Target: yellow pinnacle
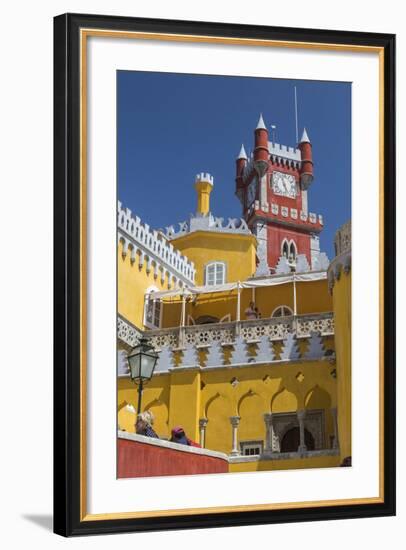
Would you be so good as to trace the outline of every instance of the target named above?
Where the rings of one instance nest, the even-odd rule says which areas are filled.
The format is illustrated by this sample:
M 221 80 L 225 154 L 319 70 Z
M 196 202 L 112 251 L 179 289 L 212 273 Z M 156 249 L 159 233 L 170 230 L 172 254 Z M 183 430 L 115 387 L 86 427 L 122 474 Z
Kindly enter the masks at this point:
M 196 176 L 195 184 L 195 188 L 197 192 L 197 213 L 203 215 L 207 215 L 210 211 L 210 194 L 212 190 L 213 186 L 213 178 L 210 174 L 206 173 L 201 173 Z

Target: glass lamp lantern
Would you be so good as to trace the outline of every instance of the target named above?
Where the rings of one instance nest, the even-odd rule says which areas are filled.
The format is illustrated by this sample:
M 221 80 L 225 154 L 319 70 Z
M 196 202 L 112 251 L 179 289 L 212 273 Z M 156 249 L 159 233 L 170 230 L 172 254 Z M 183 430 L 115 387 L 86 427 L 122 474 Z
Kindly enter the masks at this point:
M 147 339 L 143 337 L 128 356 L 128 361 L 131 379 L 138 385 L 138 391 L 139 395 L 138 402 L 138 415 L 141 411 L 141 401 L 143 386 L 145 382 L 149 381 L 152 377 L 156 364 L 158 358 L 158 354 L 150 344 L 149 344 Z

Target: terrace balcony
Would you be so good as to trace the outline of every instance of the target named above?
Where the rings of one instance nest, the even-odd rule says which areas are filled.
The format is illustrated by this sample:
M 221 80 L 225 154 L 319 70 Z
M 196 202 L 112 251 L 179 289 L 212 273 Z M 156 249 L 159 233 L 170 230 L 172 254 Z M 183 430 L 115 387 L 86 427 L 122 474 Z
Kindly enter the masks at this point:
M 283 341 L 289 333 L 300 339 L 309 339 L 314 332 L 323 337 L 329 337 L 334 335 L 334 320 L 332 311 L 326 313 L 267 318 L 228 322 L 148 330 L 146 333 L 157 351 L 166 345 L 174 350 L 183 348 L 188 345 L 193 345 L 197 348 L 206 348 L 217 342 L 224 346 L 233 345 L 237 338 L 241 338 L 247 344 L 259 343 L 262 336 L 267 336 L 271 342 Z

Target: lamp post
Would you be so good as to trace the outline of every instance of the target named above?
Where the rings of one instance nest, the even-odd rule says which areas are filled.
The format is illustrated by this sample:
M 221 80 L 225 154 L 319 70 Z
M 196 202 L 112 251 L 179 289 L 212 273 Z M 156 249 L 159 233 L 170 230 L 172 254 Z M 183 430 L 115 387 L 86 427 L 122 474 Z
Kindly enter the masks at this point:
M 130 370 L 130 375 L 133 382 L 138 385 L 138 400 L 137 415 L 141 413 L 141 403 L 143 388 L 144 384 L 149 381 L 152 377 L 158 357 L 158 353 L 154 349 L 148 342 L 148 338 L 142 337 L 138 343 L 127 357 Z

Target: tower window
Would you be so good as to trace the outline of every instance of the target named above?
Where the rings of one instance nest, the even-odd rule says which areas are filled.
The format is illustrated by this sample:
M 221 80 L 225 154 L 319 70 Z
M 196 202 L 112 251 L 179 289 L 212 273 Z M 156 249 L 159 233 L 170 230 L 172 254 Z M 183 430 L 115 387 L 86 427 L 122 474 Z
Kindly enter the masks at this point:
M 205 270 L 205 284 L 211 286 L 224 284 L 226 281 L 226 264 L 223 262 L 213 262 L 206 265 Z
M 155 288 L 147 289 L 147 293 L 145 301 L 144 314 L 144 325 L 149 328 L 153 329 L 160 328 L 161 320 L 161 304 L 160 300 L 153 299 L 152 295 L 157 289 Z
M 295 242 L 293 240 L 287 241 L 287 239 L 284 239 L 281 249 L 282 256 L 286 258 L 289 263 L 294 264 L 296 263 L 297 250 Z

